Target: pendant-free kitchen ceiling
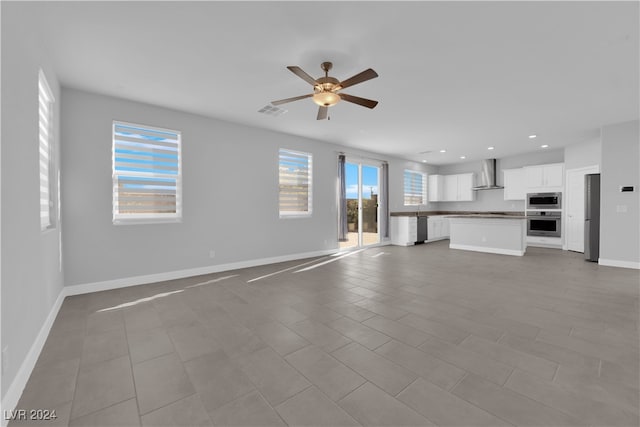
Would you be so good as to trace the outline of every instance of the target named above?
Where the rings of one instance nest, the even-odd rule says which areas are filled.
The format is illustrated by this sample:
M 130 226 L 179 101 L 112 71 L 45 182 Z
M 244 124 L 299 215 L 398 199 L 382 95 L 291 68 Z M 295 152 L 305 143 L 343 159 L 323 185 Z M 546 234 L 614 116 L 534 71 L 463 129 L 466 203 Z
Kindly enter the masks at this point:
M 495 146 L 489 157 L 499 158 L 539 150 L 542 143 L 557 148 L 598 138 L 601 125 L 639 118 L 639 2 L 598 1 L 558 2 L 521 1 L 515 2 L 456 1 L 400 2 L 208 2 L 151 1 L 145 2 L 2 2 L 2 24 L 19 26 L 24 36 L 42 39 L 55 73 L 64 86 L 114 96 L 285 133 L 433 164 L 455 163 L 464 160 L 478 162 L 487 157 L 487 146 Z M 374 99 L 380 102 L 375 109 L 356 108 L 345 101 L 330 107 L 331 122 L 311 120 L 319 106 L 312 102 L 291 103 L 287 113 L 277 117 L 257 112 L 267 101 L 305 92 L 284 65 L 293 64 L 310 71 L 329 59 L 340 77 L 354 75 L 371 66 L 381 77 L 345 90 L 350 95 Z M 538 134 L 534 142 L 527 136 Z

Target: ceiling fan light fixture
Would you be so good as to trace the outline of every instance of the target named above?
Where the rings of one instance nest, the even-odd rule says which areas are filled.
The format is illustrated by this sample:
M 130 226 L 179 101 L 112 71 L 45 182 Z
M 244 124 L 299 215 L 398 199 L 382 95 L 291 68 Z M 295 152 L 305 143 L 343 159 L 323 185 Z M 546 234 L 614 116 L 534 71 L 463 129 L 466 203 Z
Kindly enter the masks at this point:
M 313 100 L 317 105 L 322 106 L 329 107 L 334 105 L 338 103 L 341 99 L 339 95 L 335 93 L 331 92 L 318 92 L 313 95 Z
M 373 100 L 351 95 L 344 93 L 338 93 L 343 89 L 375 78 L 379 76 L 374 70 L 370 68 L 347 79 L 341 81 L 327 74 L 332 67 L 332 62 L 322 62 L 321 67 L 325 74 L 325 76 L 315 79 L 305 72 L 298 66 L 288 66 L 286 68 L 306 82 L 312 85 L 314 93 L 278 100 L 270 102 L 274 106 L 276 106 L 290 102 L 308 98 L 312 98 L 315 104 L 319 105 L 317 120 L 324 120 L 329 118 L 328 113 L 328 108 L 336 104 L 342 100 L 371 109 L 377 107 L 378 101 Z

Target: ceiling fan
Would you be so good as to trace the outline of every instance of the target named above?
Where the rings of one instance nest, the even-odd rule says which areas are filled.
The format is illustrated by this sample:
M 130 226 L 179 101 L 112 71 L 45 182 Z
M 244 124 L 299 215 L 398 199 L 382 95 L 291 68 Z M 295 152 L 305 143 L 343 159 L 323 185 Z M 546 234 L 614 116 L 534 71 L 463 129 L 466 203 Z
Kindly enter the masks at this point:
M 378 75 L 374 70 L 370 68 L 343 81 L 340 81 L 335 78 L 328 75 L 329 70 L 331 70 L 333 65 L 331 62 L 322 62 L 321 67 L 326 76 L 314 79 L 299 67 L 295 66 L 287 66 L 289 70 L 313 86 L 314 93 L 280 100 L 270 102 L 275 106 L 290 102 L 312 97 L 314 102 L 319 105 L 317 120 L 327 119 L 328 115 L 328 108 L 336 104 L 341 100 L 349 102 L 372 109 L 378 104 L 378 101 L 363 98 L 346 94 L 340 92 L 341 90 L 359 83 L 378 77 Z

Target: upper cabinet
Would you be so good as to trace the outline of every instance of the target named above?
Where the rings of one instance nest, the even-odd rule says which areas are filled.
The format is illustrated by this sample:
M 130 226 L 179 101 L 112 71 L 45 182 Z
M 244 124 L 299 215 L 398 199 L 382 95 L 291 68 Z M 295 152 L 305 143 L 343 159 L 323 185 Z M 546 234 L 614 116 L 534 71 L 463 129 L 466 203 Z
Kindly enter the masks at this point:
M 476 192 L 471 189 L 475 186 L 474 173 L 467 173 L 463 174 L 457 174 L 458 180 L 457 186 L 458 188 L 458 201 L 471 201 L 475 200 Z
M 471 201 L 475 200 L 475 193 L 472 189 L 474 186 L 474 173 L 464 173 L 466 174 L 446 175 L 444 176 L 443 185 L 443 197 L 440 201 Z
M 525 173 L 523 168 L 516 169 L 507 169 L 503 170 L 504 178 L 504 200 L 525 200 L 526 196 L 525 181 Z
M 454 201 L 458 200 L 458 175 L 444 175 L 444 181 L 443 186 L 444 190 L 443 192 L 444 194 L 443 201 Z
M 525 185 L 528 190 L 557 190 L 561 191 L 564 183 L 563 177 L 564 175 L 564 163 L 558 163 L 556 164 L 550 164 L 524 167 L 525 175 Z
M 432 174 L 434 175 L 428 175 L 428 202 L 434 202 L 443 201 L 444 195 L 443 193 L 444 177 L 443 175 L 438 175 Z

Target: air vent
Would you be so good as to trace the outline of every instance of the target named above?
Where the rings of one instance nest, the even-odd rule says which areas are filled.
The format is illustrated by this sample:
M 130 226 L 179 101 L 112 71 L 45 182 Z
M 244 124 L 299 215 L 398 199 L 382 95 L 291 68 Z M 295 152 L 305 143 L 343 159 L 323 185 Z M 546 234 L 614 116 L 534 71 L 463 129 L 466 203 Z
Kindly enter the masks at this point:
M 257 112 L 262 113 L 269 115 L 275 116 L 279 116 L 287 112 L 289 110 L 282 109 L 274 106 L 268 105 L 266 105 Z
M 428 154 L 434 152 L 431 150 L 426 150 L 428 151 L 424 151 L 417 153 L 420 154 Z

